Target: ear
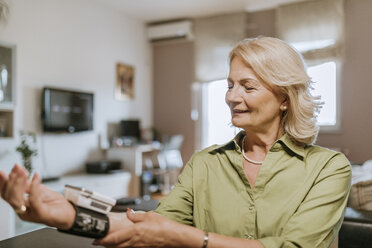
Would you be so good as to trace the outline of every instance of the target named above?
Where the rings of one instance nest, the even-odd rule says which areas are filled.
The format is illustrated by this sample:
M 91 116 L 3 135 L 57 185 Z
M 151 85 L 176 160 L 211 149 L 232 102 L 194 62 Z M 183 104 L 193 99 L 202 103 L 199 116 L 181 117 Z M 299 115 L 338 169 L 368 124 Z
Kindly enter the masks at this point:
M 280 110 L 282 111 L 286 111 L 289 107 L 289 102 L 288 97 L 285 97 L 280 106 Z

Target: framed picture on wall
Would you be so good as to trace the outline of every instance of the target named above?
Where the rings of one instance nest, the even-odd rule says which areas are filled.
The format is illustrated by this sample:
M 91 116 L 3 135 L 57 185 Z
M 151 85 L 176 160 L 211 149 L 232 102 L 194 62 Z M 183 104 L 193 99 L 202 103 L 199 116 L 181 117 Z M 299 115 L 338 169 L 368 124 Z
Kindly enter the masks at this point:
M 0 41 L 0 104 L 3 103 L 12 103 L 13 101 L 13 93 L 14 95 L 13 91 L 12 93 L 14 77 L 13 69 L 15 65 L 15 46 Z
M 134 97 L 134 67 L 126 64 L 121 63 L 117 63 L 116 70 L 116 79 L 115 94 L 115 98 L 118 100 L 122 100 L 133 99 Z

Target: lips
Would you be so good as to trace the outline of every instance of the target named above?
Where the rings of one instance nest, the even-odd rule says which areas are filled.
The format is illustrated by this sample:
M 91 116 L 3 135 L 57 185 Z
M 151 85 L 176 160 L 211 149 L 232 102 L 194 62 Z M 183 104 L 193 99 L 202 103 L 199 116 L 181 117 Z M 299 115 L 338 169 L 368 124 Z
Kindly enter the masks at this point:
M 244 110 L 234 109 L 233 112 L 239 114 L 239 113 L 243 113 L 250 112 L 248 110 Z

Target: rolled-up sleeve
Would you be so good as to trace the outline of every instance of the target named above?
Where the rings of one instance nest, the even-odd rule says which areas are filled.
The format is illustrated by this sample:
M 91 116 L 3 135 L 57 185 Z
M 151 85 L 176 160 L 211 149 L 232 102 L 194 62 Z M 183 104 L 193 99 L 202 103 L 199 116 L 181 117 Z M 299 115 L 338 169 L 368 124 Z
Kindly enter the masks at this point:
M 155 211 L 156 212 L 168 218 L 183 224 L 189 225 L 193 225 L 193 167 L 193 156 L 185 166 L 182 172 L 178 178 L 178 182 L 166 198 L 162 199 L 158 205 Z
M 338 153 L 328 161 L 319 174 L 310 190 L 294 214 L 283 228 L 281 235 L 269 237 L 265 237 L 258 239 L 265 247 L 329 247 L 333 240 L 337 235 L 342 223 L 349 193 L 351 181 L 351 168 L 349 162 L 342 154 Z

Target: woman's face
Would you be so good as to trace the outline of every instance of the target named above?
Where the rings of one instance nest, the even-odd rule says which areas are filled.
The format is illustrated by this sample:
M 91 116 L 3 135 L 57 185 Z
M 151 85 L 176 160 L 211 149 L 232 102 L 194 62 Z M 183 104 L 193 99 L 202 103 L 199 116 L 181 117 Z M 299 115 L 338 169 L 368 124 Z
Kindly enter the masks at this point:
M 272 91 L 240 57 L 234 57 L 230 65 L 230 70 L 228 78 L 228 88 L 225 99 L 231 111 L 232 120 L 232 124 L 237 127 L 256 132 L 278 131 L 282 112 L 281 108 L 286 105 L 284 97 L 280 97 Z

